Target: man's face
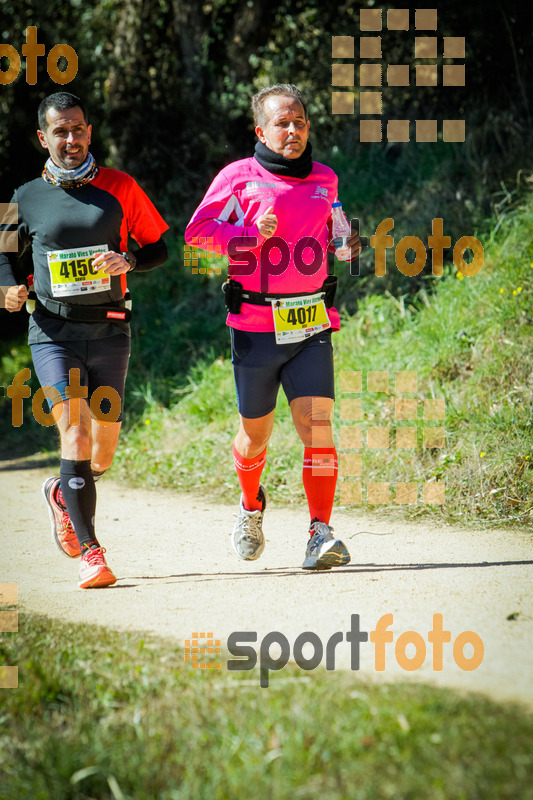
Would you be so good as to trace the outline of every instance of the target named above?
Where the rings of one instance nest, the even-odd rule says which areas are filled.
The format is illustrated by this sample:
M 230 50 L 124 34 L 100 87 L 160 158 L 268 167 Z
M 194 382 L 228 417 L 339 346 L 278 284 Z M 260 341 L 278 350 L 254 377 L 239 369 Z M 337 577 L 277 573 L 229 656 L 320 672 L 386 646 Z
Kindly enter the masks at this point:
M 306 121 L 303 107 L 300 102 L 291 96 L 279 95 L 272 95 L 264 102 L 264 110 L 267 117 L 267 121 L 264 128 L 256 127 L 255 131 L 260 141 L 273 151 L 289 159 L 295 159 L 301 156 L 306 147 L 309 133 L 309 121 Z
M 45 131 L 38 130 L 37 134 L 42 147 L 48 150 L 53 161 L 56 165 L 64 169 L 75 169 L 83 163 L 87 156 L 91 138 L 92 127 L 85 122 L 82 110 L 78 106 L 70 109 L 60 111 L 52 108 L 47 111 L 47 127 Z

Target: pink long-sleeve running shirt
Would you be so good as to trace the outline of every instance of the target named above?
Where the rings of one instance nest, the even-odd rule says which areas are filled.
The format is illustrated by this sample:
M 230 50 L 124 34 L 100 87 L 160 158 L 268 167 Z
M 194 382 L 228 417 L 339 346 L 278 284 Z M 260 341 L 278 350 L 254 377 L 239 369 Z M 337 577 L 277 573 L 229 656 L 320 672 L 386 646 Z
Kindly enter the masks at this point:
M 208 251 L 229 255 L 229 276 L 242 283 L 245 290 L 275 294 L 298 293 L 306 294 L 320 289 L 328 273 L 327 252 L 331 237 L 331 207 L 337 196 L 338 179 L 333 169 L 314 161 L 311 174 L 305 178 L 290 178 L 274 174 L 262 167 L 253 156 L 228 165 L 215 178 L 186 228 L 185 241 Z M 274 330 L 272 308 L 243 302 L 240 314 L 228 314 L 227 325 L 242 330 L 265 332 Z M 275 236 L 268 241 L 259 232 L 255 221 L 271 207 L 278 220 Z M 329 308 L 328 313 L 333 331 L 340 327 L 338 310 Z M 303 237 L 311 237 L 317 241 L 307 247 Z M 280 274 L 274 274 L 284 263 L 288 264 Z M 275 246 L 277 236 L 284 241 Z

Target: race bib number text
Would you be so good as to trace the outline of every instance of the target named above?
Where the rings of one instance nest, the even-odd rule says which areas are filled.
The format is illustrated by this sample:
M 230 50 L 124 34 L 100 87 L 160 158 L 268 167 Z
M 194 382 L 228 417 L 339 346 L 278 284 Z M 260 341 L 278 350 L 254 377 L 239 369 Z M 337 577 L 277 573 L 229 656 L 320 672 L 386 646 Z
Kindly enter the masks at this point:
M 52 293 L 53 297 L 105 291 L 110 288 L 110 276 L 103 271 L 94 267 L 94 258 L 97 254 L 108 250 L 107 244 L 76 250 L 53 251 L 47 253 L 48 263 L 50 274 Z
M 315 295 L 273 300 L 272 305 L 276 339 L 278 344 L 300 341 L 319 332 L 331 327 L 322 295 L 319 293 Z

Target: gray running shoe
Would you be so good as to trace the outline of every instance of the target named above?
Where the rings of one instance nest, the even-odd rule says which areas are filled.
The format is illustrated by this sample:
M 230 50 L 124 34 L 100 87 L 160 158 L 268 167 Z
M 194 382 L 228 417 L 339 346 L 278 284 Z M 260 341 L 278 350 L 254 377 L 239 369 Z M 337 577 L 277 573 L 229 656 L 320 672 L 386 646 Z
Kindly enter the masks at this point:
M 307 545 L 305 560 L 302 565 L 303 569 L 311 569 L 322 570 L 337 566 L 341 566 L 350 562 L 350 556 L 346 547 L 343 542 L 335 538 L 332 533 L 333 528 L 322 522 L 316 521 L 311 523 L 310 530 L 312 534 Z
M 262 528 L 263 517 L 267 502 L 267 492 L 261 484 L 259 491 L 259 497 L 262 501 L 262 510 L 249 511 L 244 508 L 241 494 L 239 514 L 233 531 L 232 540 L 232 544 L 233 548 L 239 557 L 244 560 L 254 560 L 258 559 L 264 550 L 265 544 Z

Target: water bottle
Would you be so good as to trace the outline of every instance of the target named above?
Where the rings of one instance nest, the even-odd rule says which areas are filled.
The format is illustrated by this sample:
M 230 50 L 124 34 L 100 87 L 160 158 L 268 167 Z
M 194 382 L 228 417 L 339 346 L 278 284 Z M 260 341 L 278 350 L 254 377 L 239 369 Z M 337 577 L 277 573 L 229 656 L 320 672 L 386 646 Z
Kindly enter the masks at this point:
M 350 226 L 343 211 L 341 202 L 334 202 L 332 205 L 332 229 L 333 241 L 335 248 L 335 253 L 338 259 L 342 261 L 348 261 L 351 257 L 351 247 L 346 243 L 351 234 Z
M 28 281 L 27 279 L 28 287 L 28 298 L 26 302 L 26 310 L 30 315 L 34 312 L 35 308 L 36 293 L 35 293 L 33 284 L 34 284 L 33 274 L 28 276 Z

